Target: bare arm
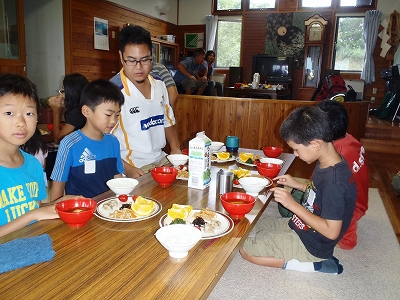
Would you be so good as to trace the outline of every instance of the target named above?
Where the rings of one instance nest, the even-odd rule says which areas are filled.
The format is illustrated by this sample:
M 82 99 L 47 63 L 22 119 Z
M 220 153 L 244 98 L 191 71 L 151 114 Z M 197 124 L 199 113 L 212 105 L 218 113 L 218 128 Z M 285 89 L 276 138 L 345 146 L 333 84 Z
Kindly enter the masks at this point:
M 174 111 L 175 111 L 178 100 L 178 93 L 177 89 L 175 85 L 174 85 L 167 87 L 168 96 L 170 104 L 173 110 Z
M 185 66 L 181 63 L 179 63 L 178 68 L 179 72 L 180 71 L 190 79 L 195 80 L 196 80 L 196 77 L 192 75 L 186 70 Z
M 0 237 L 8 234 L 26 226 L 33 221 L 39 221 L 49 219 L 54 219 L 59 218 L 54 205 L 49 205 L 51 206 L 42 207 L 32 210 L 26 213 L 14 220 L 0 227 Z
M 130 178 L 136 178 L 141 176 L 144 175 L 144 171 L 141 169 L 131 165 L 124 160 L 123 159 L 124 171 L 125 175 Z
M 60 182 L 54 181 L 53 180 L 52 185 L 50 192 L 50 201 L 52 202 L 64 196 L 65 182 Z
M 275 201 L 280 203 L 289 210 L 295 214 L 314 229 L 327 238 L 332 240 L 336 239 L 339 235 L 342 227 L 342 220 L 330 220 L 324 219 L 318 216 L 313 214 L 300 204 L 295 201 L 291 195 L 289 191 L 283 188 L 272 188 L 271 190 L 274 194 Z
M 165 133 L 167 141 L 170 146 L 171 152 L 170 154 L 180 154 L 182 153 L 180 149 L 179 141 L 177 136 L 176 129 L 175 125 L 168 127 L 165 128 Z
M 48 99 L 49 103 L 49 104 L 52 109 L 53 113 L 53 134 L 54 138 L 57 143 L 59 142 L 58 137 L 60 133 L 60 127 L 62 115 L 63 111 L 62 98 L 61 96 L 54 96 Z

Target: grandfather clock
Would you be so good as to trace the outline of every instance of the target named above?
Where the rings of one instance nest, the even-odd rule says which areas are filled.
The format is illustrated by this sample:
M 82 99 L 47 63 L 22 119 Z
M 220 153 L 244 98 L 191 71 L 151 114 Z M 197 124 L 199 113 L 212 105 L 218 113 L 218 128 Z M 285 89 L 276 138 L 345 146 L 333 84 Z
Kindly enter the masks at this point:
M 328 21 L 318 14 L 315 14 L 305 21 L 306 28 L 305 41 L 305 57 L 304 61 L 303 82 L 303 87 L 310 88 L 316 88 L 320 80 L 321 70 L 321 64 L 323 51 L 323 47 L 325 42 L 326 34 L 326 26 L 328 23 Z

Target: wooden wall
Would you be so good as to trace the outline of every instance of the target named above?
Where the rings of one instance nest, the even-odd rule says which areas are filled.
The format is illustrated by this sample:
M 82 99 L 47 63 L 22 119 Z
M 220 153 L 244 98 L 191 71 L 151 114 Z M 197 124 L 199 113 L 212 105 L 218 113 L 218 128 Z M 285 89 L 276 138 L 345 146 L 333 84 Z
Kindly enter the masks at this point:
M 118 54 L 118 33 L 124 24 L 131 23 L 143 26 L 151 32 L 152 36 L 163 34 L 172 34 L 176 36 L 176 41 L 180 47 L 180 56 L 188 54 L 184 47 L 184 33 L 205 32 L 205 25 L 186 25 L 178 26 L 132 10 L 104 0 L 63 0 L 64 18 L 64 28 L 66 68 L 66 74 L 74 72 L 81 73 L 91 80 L 97 78 L 109 79 L 121 69 Z M 243 76 L 246 81 L 250 81 L 252 77 L 252 56 L 259 53 L 264 53 L 264 44 L 266 32 L 266 12 L 246 12 L 243 16 L 243 31 L 241 64 L 243 68 Z M 390 66 L 391 62 L 380 57 L 380 39 L 379 37 L 374 54 L 376 72 L 376 81 L 364 88 L 364 100 L 370 100 L 371 96 L 376 96 L 376 101 L 370 107 L 378 107 L 384 98 L 384 81 L 380 77 L 380 71 Z M 110 37 L 110 51 L 94 50 L 93 43 L 94 38 L 93 29 L 94 17 L 105 18 L 109 23 L 110 36 L 115 31 L 115 38 Z M 333 40 L 335 26 L 334 21 L 334 10 L 322 9 L 319 13 L 330 21 L 327 30 L 327 41 Z M 278 8 L 277 13 L 298 11 L 296 0 L 283 0 L 278 2 Z M 302 70 L 296 69 L 293 75 L 292 98 L 297 100 L 302 78 Z M 323 71 L 329 67 L 332 54 L 331 45 L 327 42 L 323 58 Z M 341 74 L 345 79 L 360 79 L 359 74 Z M 228 69 L 215 71 L 227 74 L 227 82 L 229 82 Z M 377 88 L 377 95 L 372 94 L 372 88 Z
M 117 73 L 120 69 L 118 37 L 119 30 L 127 23 L 132 23 L 143 27 L 150 31 L 153 38 L 157 35 L 170 34 L 176 31 L 177 27 L 176 25 L 166 22 L 104 0 L 63 0 L 64 32 L 66 74 L 77 72 L 82 74 L 90 80 L 100 78 L 109 79 Z M 96 17 L 108 20 L 110 41 L 110 51 L 94 49 L 94 17 Z M 112 32 L 115 32 L 115 38 L 112 37 Z
M 279 129 L 282 122 L 292 110 L 300 106 L 307 105 L 316 105 L 318 102 L 293 100 L 271 100 L 222 97 L 212 97 L 189 95 L 179 95 L 177 107 L 175 113 L 177 124 L 178 137 L 182 147 L 187 149 L 189 140 L 195 137 L 196 132 L 204 131 L 209 138 L 216 141 L 225 141 L 227 135 L 237 135 L 240 139 L 240 147 L 260 149 L 263 146 L 269 145 L 282 147 L 287 151 L 291 151 L 283 140 L 279 137 Z M 369 106 L 369 102 L 353 102 L 344 104 L 348 111 L 350 120 L 349 125 L 348 132 L 358 139 L 364 136 Z

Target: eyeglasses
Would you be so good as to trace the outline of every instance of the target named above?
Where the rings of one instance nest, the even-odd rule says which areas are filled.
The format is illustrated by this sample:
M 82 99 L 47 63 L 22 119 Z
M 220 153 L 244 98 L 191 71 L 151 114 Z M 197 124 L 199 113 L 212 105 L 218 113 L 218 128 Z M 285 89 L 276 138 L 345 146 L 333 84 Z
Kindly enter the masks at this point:
M 61 89 L 58 91 L 60 95 L 64 93 L 65 92 L 64 89 Z
M 147 65 L 150 65 L 152 62 L 152 58 L 144 58 L 140 60 L 123 60 L 127 66 L 137 66 L 138 62 L 141 66 Z

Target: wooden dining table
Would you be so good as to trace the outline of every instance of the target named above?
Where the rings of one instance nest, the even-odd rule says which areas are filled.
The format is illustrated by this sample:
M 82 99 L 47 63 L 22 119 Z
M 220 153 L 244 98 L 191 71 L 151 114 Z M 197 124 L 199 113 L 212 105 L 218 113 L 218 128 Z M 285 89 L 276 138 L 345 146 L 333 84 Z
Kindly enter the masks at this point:
M 216 192 L 216 173 L 221 169 L 230 169 L 239 167 L 257 170 L 234 161 L 219 164 L 213 162 L 211 186 L 203 190 L 188 188 L 187 181 L 177 179 L 169 187 L 159 187 L 149 173 L 138 178 L 139 183 L 132 193 L 157 200 L 162 206 L 160 213 L 149 219 L 136 222 L 115 222 L 104 220 L 95 216 L 85 225 L 79 228 L 72 228 L 59 219 L 40 221 L 1 238 L 0 244 L 16 239 L 48 234 L 52 239 L 55 256 L 52 260 L 0 274 L 0 299 L 206 299 L 230 263 L 270 200 L 271 193 L 263 189 L 252 211 L 242 219 L 234 221 L 234 228 L 227 234 L 217 238 L 201 240 L 189 252 L 187 257 L 179 259 L 170 257 L 168 252 L 153 235 L 160 228 L 159 220 L 173 204 L 190 204 L 196 209 L 208 208 L 227 214 L 223 208 Z M 281 173 L 285 173 L 294 159 L 294 154 L 283 153 L 280 158 L 285 161 Z M 115 196 L 112 192 L 108 191 L 94 198 L 96 201 Z M 263 155 L 260 150 L 238 149 L 244 151 Z M 244 190 L 235 188 L 238 192 Z

